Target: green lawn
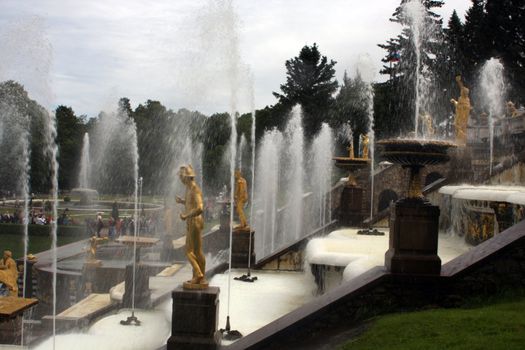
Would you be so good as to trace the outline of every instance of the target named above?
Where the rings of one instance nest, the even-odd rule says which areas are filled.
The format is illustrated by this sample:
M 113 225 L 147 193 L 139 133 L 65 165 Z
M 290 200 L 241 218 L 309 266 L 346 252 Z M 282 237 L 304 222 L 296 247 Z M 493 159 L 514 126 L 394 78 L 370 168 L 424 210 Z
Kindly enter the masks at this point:
M 387 349 L 391 350 L 432 349 L 463 349 L 467 350 L 486 349 L 525 349 L 525 296 L 514 300 L 468 309 L 441 309 L 389 315 L 381 317 L 360 337 L 346 343 L 341 349 L 348 350 L 366 350 Z
M 7 249 L 12 251 L 14 259 L 21 257 L 23 254 L 23 243 L 22 239 L 20 235 L 12 234 L 0 234 L 0 251 Z M 51 241 L 48 236 L 30 236 L 29 241 L 29 247 L 28 252 L 34 254 L 50 249 Z M 71 236 L 67 236 L 63 237 L 58 237 L 57 242 L 59 246 L 74 242 L 82 239 L 81 237 Z

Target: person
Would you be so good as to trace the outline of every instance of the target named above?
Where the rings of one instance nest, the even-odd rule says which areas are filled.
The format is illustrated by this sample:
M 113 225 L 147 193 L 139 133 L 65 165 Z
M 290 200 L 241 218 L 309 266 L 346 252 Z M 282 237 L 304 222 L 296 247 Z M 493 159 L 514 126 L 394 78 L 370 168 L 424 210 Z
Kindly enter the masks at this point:
M 240 223 L 238 228 L 244 229 L 248 227 L 247 221 L 244 212 L 244 207 L 248 199 L 247 184 L 246 180 L 242 176 L 240 170 L 236 170 L 235 173 L 235 195 L 234 195 L 236 210 Z
M 112 205 L 112 210 L 111 215 L 113 218 L 113 219 L 117 221 L 119 218 L 119 212 L 118 205 L 117 201 L 113 201 L 115 202 Z
M 204 224 L 202 215 L 203 211 L 203 203 L 201 190 L 195 181 L 195 173 L 190 164 L 186 166 L 181 166 L 178 173 L 181 182 L 185 185 L 186 189 L 185 198 L 176 197 L 176 203 L 185 204 L 185 210 L 180 215 L 181 220 L 186 221 L 186 256 L 193 269 L 193 278 L 182 285 L 187 289 L 201 289 L 206 288 L 208 284 L 205 278 L 205 258 L 202 249 L 202 232 Z
M 12 257 L 12 252 L 6 249 L 3 254 L 3 258 L 0 262 L 0 282 L 7 286 L 8 290 L 9 290 L 10 296 L 18 296 L 18 287 L 17 282 L 18 276 L 18 272 L 15 260 Z
M 461 75 L 456 76 L 456 81 L 460 89 L 460 96 L 457 101 L 455 99 L 451 99 L 451 103 L 455 106 L 455 118 L 454 123 L 456 135 L 456 143 L 459 145 L 466 145 L 467 137 L 466 132 L 468 121 L 469 116 L 471 108 L 469 96 L 469 89 L 465 87 L 461 79 Z
M 97 237 L 101 237 L 100 234 L 101 230 L 103 229 L 104 225 L 102 217 L 102 213 L 98 212 L 100 213 L 97 213 L 96 222 L 96 235 Z

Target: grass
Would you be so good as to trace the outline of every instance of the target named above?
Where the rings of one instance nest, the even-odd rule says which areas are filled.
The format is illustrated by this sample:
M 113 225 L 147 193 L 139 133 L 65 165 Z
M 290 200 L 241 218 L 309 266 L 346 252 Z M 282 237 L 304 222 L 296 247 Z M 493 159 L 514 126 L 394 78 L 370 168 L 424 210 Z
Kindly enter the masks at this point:
M 23 256 L 23 242 L 20 235 L 10 234 L 2 234 L 0 237 L 0 250 L 2 251 L 6 249 L 11 250 L 15 259 Z M 29 243 L 28 252 L 34 254 L 50 249 L 51 239 L 47 236 L 29 236 Z M 74 242 L 79 240 L 79 237 L 71 236 L 59 236 L 57 239 L 57 245 L 59 246 Z
M 366 350 L 387 349 L 391 350 L 440 349 L 466 349 L 470 350 L 483 349 L 525 349 L 525 296 L 520 297 L 506 298 L 491 305 L 481 305 L 468 309 L 440 309 L 398 314 L 387 315 L 379 318 L 362 336 L 346 343 L 339 349 L 346 350 Z

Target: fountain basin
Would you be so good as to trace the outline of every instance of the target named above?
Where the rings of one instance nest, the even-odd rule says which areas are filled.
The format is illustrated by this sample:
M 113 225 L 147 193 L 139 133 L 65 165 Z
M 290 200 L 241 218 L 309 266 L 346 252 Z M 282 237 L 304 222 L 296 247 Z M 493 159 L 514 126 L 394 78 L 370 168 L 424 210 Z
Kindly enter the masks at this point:
M 381 154 L 382 158 L 393 163 L 408 166 L 419 166 L 419 167 L 447 162 L 450 158 L 447 152 L 449 148 L 458 147 L 453 143 L 448 141 L 419 139 L 387 139 L 378 142 L 377 144 L 383 148 Z

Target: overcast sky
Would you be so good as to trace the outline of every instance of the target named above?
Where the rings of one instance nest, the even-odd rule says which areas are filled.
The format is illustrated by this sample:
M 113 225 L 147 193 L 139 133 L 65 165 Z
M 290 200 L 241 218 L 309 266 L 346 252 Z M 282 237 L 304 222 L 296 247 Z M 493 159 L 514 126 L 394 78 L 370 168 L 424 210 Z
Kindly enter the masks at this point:
M 276 101 L 272 94 L 285 80 L 285 61 L 297 55 L 302 46 L 316 42 L 323 54 L 336 61 L 337 77 L 340 81 L 345 70 L 353 74 L 358 56 L 368 52 L 379 71 L 384 51 L 376 45 L 398 34 L 401 26 L 388 21 L 400 0 L 371 0 L 367 1 L 347 0 L 237 0 L 232 3 L 237 17 L 234 22 L 211 1 L 183 0 L 92 0 L 88 1 L 44 0 L 0 0 L 0 79 L 16 79 L 24 84 L 32 97 L 51 108 L 59 104 L 70 106 L 79 114 L 94 116 L 102 109 L 112 108 L 120 97 L 127 96 L 134 106 L 149 99 L 158 100 L 168 107 L 176 110 L 183 107 L 207 113 L 228 111 L 230 106 L 227 64 L 221 54 L 232 48 L 221 44 L 224 40 L 213 33 L 222 30 L 230 23 L 235 23 L 240 55 L 237 59 L 243 67 L 241 75 L 251 77 L 253 84 L 243 80 L 237 104 L 242 113 L 250 110 L 249 86 L 253 86 L 255 107 L 259 109 Z M 471 0 L 446 0 L 445 6 L 439 10 L 446 24 L 454 8 L 463 19 Z M 385 79 L 377 74 L 376 81 Z

